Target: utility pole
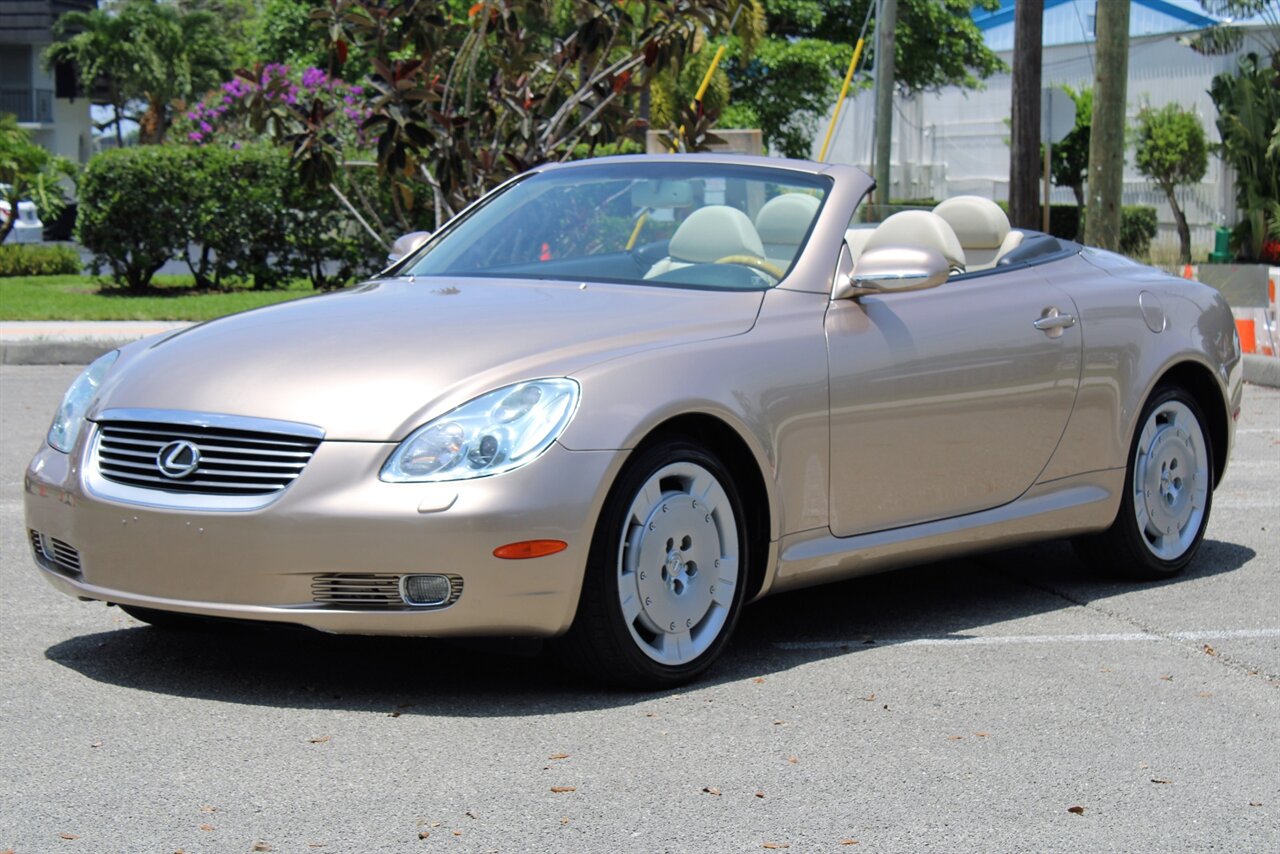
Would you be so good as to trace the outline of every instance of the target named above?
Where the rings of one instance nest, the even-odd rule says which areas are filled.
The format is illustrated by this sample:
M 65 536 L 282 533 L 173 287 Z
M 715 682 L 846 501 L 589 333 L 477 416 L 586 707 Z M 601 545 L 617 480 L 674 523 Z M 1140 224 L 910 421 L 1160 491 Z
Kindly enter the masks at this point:
M 1085 238 L 1086 243 L 1114 251 L 1119 251 L 1124 159 L 1130 3 L 1126 0 L 1098 0 L 1096 10 L 1097 54 L 1089 157 Z
M 1009 212 L 1013 227 L 1037 229 L 1040 225 L 1039 193 L 1041 126 L 1042 39 L 1044 0 L 1017 0 L 1015 8 L 1015 26 L 1012 81 Z
M 890 171 L 895 75 L 894 32 L 896 28 L 897 0 L 880 0 L 880 13 L 876 19 L 876 45 L 875 68 L 876 89 L 875 158 L 876 201 L 883 206 L 889 203 L 891 186 Z

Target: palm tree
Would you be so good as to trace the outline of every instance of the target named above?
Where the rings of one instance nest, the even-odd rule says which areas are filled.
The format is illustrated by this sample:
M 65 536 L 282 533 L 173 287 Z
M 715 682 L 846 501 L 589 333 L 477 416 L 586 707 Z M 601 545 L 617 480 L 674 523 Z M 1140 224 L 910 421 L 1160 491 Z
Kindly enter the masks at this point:
M 183 11 L 173 4 L 134 0 L 125 8 L 125 15 L 135 21 L 135 35 L 145 47 L 145 59 L 137 79 L 141 96 L 147 106 L 139 121 L 141 143 L 163 143 L 176 107 L 181 110 L 188 101 L 215 87 L 230 75 L 229 49 L 217 17 L 206 11 Z
M 71 12 L 60 16 L 53 29 L 58 40 L 45 52 L 44 61 L 47 65 L 70 63 L 76 67 L 83 89 L 91 94 L 99 81 L 105 83 L 108 95 L 108 105 L 113 108 L 113 120 L 98 129 L 114 123 L 118 147 L 123 144 L 121 125 L 126 104 L 130 99 L 136 70 L 145 60 L 142 45 L 131 36 L 132 22 L 124 16 L 96 8 L 87 12 Z
M 58 39 L 45 53 L 45 63 L 72 62 L 77 66 L 83 87 L 90 92 L 99 81 L 106 83 L 109 104 L 113 109 L 118 144 L 122 144 L 120 119 L 131 118 L 140 124 L 140 142 L 149 143 L 163 142 L 175 111 L 227 78 L 230 72 L 229 49 L 217 17 L 206 11 L 186 11 L 171 3 L 154 0 L 129 0 L 116 9 L 68 13 L 59 19 L 56 32 Z M 141 114 L 128 114 L 125 108 L 138 101 L 145 105 Z

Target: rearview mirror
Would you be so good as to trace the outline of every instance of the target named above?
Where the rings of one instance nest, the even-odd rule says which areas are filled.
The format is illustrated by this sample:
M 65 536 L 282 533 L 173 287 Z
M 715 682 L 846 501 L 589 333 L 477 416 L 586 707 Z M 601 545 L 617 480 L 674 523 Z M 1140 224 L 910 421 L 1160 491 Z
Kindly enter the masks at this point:
M 414 231 L 401 236 L 393 244 L 387 256 L 388 265 L 394 264 L 414 252 L 428 241 L 432 235 L 429 231 Z
M 943 256 L 934 249 L 900 246 L 884 246 L 864 251 L 853 266 L 851 273 L 839 279 L 833 298 L 838 299 L 866 295 L 920 290 L 935 287 L 945 282 L 950 274 L 949 264 Z

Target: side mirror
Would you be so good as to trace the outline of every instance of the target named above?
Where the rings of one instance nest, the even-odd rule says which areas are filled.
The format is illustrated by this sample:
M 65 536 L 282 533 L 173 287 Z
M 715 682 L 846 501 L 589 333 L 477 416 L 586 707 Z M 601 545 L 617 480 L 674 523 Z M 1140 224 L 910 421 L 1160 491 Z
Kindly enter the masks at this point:
M 433 233 L 425 231 L 414 231 L 401 236 L 393 244 L 387 256 L 388 265 L 394 264 L 416 251 L 430 239 Z
M 944 257 L 934 249 L 899 246 L 885 246 L 867 250 L 859 257 L 848 275 L 838 277 L 833 299 L 851 298 L 864 295 L 911 291 L 932 288 L 944 283 L 950 275 L 950 266 Z

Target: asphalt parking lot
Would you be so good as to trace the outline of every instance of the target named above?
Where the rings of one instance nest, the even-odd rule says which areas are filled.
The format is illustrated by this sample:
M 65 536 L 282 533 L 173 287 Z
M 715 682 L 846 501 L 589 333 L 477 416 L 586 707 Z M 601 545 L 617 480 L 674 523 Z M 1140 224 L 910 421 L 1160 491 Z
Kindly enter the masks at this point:
M 0 852 L 738 851 L 1278 851 L 1280 842 L 1280 390 L 1248 386 L 1236 449 L 1200 555 L 1182 579 L 1162 584 L 1117 583 L 1093 573 L 1058 542 L 779 596 L 747 609 L 727 659 L 704 681 L 680 691 L 656 694 L 609 693 L 583 686 L 528 650 L 398 639 L 337 638 L 298 630 L 171 634 L 142 626 L 113 607 L 73 601 L 44 584 L 32 565 L 20 508 L 22 471 L 75 367 L 0 367 Z

